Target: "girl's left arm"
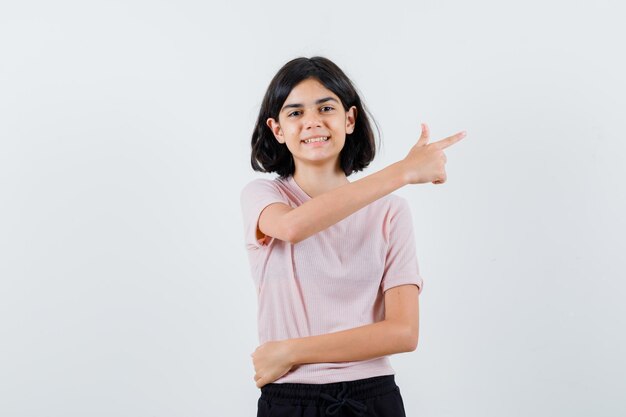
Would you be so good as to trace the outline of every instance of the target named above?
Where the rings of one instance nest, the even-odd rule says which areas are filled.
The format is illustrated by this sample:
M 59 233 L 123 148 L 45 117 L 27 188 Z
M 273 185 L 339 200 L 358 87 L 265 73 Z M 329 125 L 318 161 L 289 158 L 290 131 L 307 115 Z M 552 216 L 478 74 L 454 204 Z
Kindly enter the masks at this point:
M 385 319 L 382 321 L 346 330 L 320 335 L 267 342 L 257 348 L 252 355 L 255 372 L 254 380 L 259 388 L 274 381 L 289 372 L 291 368 L 300 364 L 326 362 L 361 361 L 397 353 L 413 351 L 417 348 L 419 329 L 419 294 L 417 285 L 407 284 L 390 288 L 384 293 L 385 305 Z
M 289 351 L 291 366 L 300 364 L 326 362 L 361 361 L 397 353 L 414 351 L 417 346 L 419 331 L 419 305 L 418 286 L 411 284 L 391 288 L 385 292 L 385 319 L 379 322 L 337 332 L 314 336 L 284 340 Z

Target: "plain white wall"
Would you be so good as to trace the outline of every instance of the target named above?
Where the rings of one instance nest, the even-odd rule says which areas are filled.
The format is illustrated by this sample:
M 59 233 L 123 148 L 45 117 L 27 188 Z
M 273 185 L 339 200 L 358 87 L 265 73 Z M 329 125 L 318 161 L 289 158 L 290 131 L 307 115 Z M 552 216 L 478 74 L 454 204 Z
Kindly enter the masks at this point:
M 421 299 L 420 341 L 417 351 L 391 357 L 409 416 L 625 416 L 626 334 L 624 231 L 626 211 L 623 124 L 626 107 L 623 6 L 617 2 L 492 1 L 342 2 L 234 1 L 220 5 L 199 1 L 1 2 L 0 14 L 0 416 L 255 416 L 258 396 L 250 354 L 257 347 L 256 300 L 244 246 L 238 197 L 243 184 L 261 175 L 250 170 L 249 140 L 262 97 L 274 73 L 290 58 L 323 54 L 336 62 L 351 77 L 382 130 L 383 147 L 369 169 L 349 179 L 362 178 L 404 157 L 419 136 L 420 121 L 429 123 L 434 141 L 464 129 L 469 136 L 446 151 L 448 183 L 408 186 L 396 191 L 412 203 L 419 261 L 425 284 Z

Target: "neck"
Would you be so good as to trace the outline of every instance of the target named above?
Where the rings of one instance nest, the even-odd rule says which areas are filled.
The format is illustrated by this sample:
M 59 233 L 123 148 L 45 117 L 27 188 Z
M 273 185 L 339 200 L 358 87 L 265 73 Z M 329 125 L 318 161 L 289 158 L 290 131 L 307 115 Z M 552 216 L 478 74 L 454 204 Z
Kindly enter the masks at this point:
M 350 182 L 341 168 L 338 166 L 332 169 L 321 166 L 300 166 L 296 165 L 296 169 L 293 175 L 294 179 L 301 189 L 307 193 L 312 198 Z

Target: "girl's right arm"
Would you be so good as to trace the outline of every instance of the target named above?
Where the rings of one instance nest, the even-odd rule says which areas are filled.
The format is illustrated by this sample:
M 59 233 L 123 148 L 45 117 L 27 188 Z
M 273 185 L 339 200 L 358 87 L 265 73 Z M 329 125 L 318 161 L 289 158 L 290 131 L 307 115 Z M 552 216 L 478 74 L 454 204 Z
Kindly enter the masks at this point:
M 440 141 L 428 144 L 429 134 L 427 126 L 423 123 L 421 136 L 404 159 L 392 164 L 377 172 L 317 196 L 294 208 L 282 203 L 274 203 L 267 206 L 262 212 L 259 218 L 259 229 L 263 234 L 295 244 L 333 225 L 371 203 L 405 185 L 432 182 L 436 184 L 444 183 L 446 179 L 445 168 L 446 157 L 442 150 L 460 140 L 466 135 L 463 131 Z

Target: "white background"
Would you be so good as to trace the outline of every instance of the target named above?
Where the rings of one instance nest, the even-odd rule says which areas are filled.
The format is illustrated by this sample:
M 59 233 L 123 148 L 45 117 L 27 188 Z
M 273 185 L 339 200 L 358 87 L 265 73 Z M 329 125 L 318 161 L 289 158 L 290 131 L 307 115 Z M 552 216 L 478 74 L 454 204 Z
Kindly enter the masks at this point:
M 616 1 L 575 2 L 555 1 L 287 2 L 125 1 L 1 2 L 0 15 L 0 416 L 81 416 L 254 416 L 258 397 L 250 355 L 257 346 L 255 293 L 244 248 L 239 203 L 240 188 L 253 178 L 274 176 L 251 171 L 249 142 L 263 94 L 273 75 L 286 61 L 299 56 L 323 55 L 335 61 L 353 80 L 382 131 L 383 146 L 369 169 L 349 179 L 366 176 L 404 157 L 419 136 L 420 121 L 430 124 L 433 142 L 464 129 L 469 135 L 447 150 L 447 183 L 407 186 L 395 192 L 411 201 L 421 271 L 425 281 L 421 299 L 420 342 L 415 352 L 391 356 L 408 416 L 622 416 L 626 414 L 625 219 L 624 119 L 626 106 L 623 6 Z

